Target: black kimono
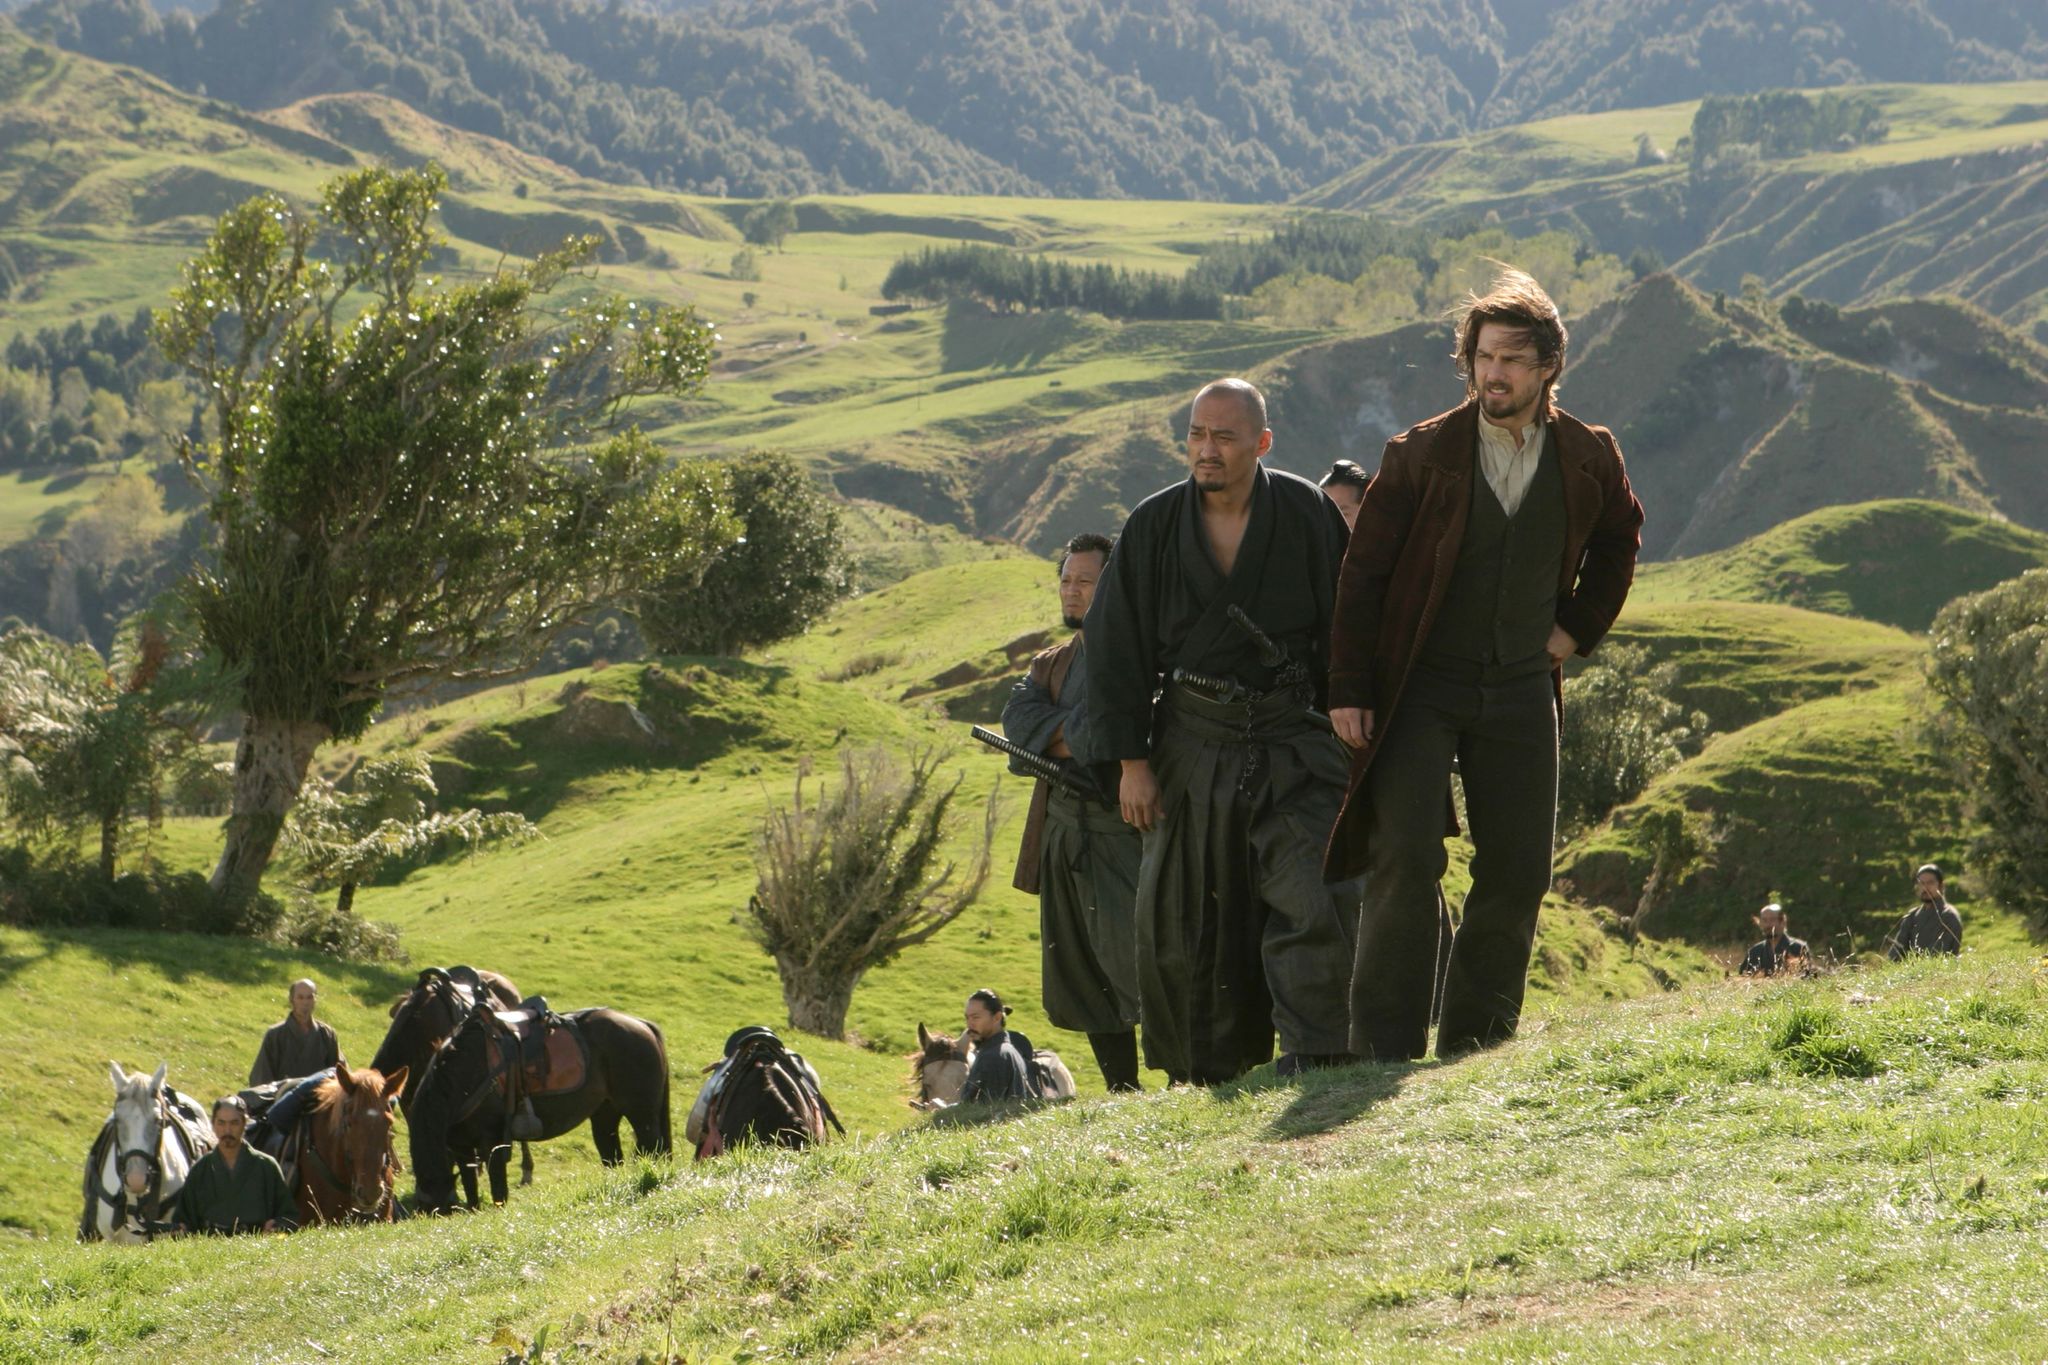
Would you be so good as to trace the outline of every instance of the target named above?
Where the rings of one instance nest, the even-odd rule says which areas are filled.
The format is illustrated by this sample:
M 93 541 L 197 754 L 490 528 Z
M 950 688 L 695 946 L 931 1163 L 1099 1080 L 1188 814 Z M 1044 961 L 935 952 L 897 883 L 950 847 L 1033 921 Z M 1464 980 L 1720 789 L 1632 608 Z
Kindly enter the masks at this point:
M 1042 996 L 1047 1018 L 1058 1027 L 1091 1034 L 1128 1033 L 1139 1018 L 1132 911 L 1140 861 L 1140 840 L 1115 808 L 1040 781 L 1033 808 L 1037 816 L 1035 880 L 1041 908 Z M 1060 735 L 1078 764 L 1093 764 L 1091 723 L 1087 710 L 1084 636 L 1042 654 L 1046 669 L 1035 668 L 1016 684 L 1000 720 L 1007 739 L 1043 754 Z M 1077 656 L 1062 676 L 1052 669 L 1063 650 Z M 1135 1068 L 1135 1043 L 1124 1044 L 1130 1067 Z M 1116 764 L 1109 764 L 1108 790 L 1113 797 Z
M 1039 1093 L 1033 1070 L 1034 1048 L 1028 1038 L 1013 1030 L 1006 1030 L 985 1041 L 977 1041 L 972 1062 L 960 1095 L 961 1103 L 1037 1098 Z
M 1231 575 L 1223 576 L 1209 547 L 1192 479 L 1154 494 L 1131 513 L 1099 582 L 1085 629 L 1095 757 L 1151 759 L 1164 818 L 1145 838 L 1135 911 L 1143 1041 L 1148 1065 L 1197 1083 L 1224 1082 L 1271 1058 L 1276 1027 L 1283 1052 L 1330 1057 L 1348 1052 L 1348 990 L 1361 884 L 1322 882 L 1321 855 L 1347 785 L 1347 752 L 1308 712 L 1322 704 L 1335 584 L 1348 532 L 1335 504 L 1305 479 L 1259 466 L 1250 515 Z M 1234 603 L 1290 654 L 1295 670 L 1266 664 L 1253 641 L 1224 614 Z M 1176 668 L 1238 690 L 1173 681 Z

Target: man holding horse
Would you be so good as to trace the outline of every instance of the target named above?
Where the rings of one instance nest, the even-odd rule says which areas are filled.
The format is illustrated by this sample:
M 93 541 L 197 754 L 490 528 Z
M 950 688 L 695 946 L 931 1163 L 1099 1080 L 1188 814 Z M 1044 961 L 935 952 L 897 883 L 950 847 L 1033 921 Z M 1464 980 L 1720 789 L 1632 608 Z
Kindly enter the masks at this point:
M 266 1032 L 250 1072 L 249 1085 L 256 1086 L 278 1080 L 300 1078 L 335 1067 L 339 1060 L 338 1040 L 332 1027 L 313 1018 L 318 991 L 312 979 L 299 979 L 289 989 L 290 1011 L 286 1018 Z
M 223 1235 L 253 1232 L 289 1231 L 296 1228 L 295 1204 L 276 1160 L 243 1142 L 249 1112 L 238 1094 L 216 1100 L 211 1115 L 217 1146 L 192 1166 L 181 1191 L 175 1228 L 179 1232 L 195 1231 Z
M 1136 1024 L 1139 1012 L 1134 911 L 1141 842 L 1113 802 L 1087 797 L 1042 779 L 1035 786 L 1012 884 L 1040 898 L 1043 998 L 1047 1017 L 1057 1026 L 1086 1034 L 1109 1091 L 1139 1090 Z M 1086 532 L 1071 539 L 1060 558 L 1058 590 L 1063 624 L 1075 632 L 1068 641 L 1040 652 L 1014 688 L 1001 716 L 1005 735 L 1016 744 L 1052 758 L 1077 775 L 1081 786 L 1114 792 L 1118 766 L 1094 750 L 1088 709 L 1083 624 L 1114 543 L 1106 536 Z

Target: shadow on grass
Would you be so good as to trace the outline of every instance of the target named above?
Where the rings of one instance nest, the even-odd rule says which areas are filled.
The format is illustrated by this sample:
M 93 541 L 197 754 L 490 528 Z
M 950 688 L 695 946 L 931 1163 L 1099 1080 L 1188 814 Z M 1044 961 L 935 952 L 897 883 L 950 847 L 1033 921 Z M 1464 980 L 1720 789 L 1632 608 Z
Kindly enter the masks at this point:
M 198 978 L 236 986 L 271 985 L 279 987 L 301 974 L 308 958 L 321 958 L 322 987 L 351 995 L 366 1003 L 380 1006 L 414 984 L 417 969 L 386 964 L 365 964 L 326 958 L 314 950 L 288 947 L 246 938 L 139 929 L 40 928 L 32 930 L 42 941 L 41 951 L 32 955 L 14 952 L 0 953 L 0 983 L 63 952 L 81 953 L 103 964 L 111 980 L 130 968 L 147 967 L 179 985 Z
M 1209 1089 L 1209 1097 L 1222 1103 L 1250 1094 L 1285 1088 L 1298 1091 L 1286 1109 L 1272 1120 L 1263 1136 L 1271 1140 L 1287 1141 L 1320 1135 L 1346 1126 L 1383 1101 L 1393 1098 L 1421 1067 L 1415 1063 L 1361 1063 L 1284 1078 L 1264 1068 L 1243 1078 Z
M 773 733 L 777 696 L 792 679 L 788 668 L 709 656 L 667 656 L 640 668 L 627 666 L 578 679 L 538 702 L 537 714 L 521 712 L 466 733 L 436 753 L 459 764 L 459 771 L 436 773 L 450 799 L 475 800 L 491 810 L 511 809 L 538 823 L 564 802 L 579 784 L 602 774 L 692 769 L 740 748 L 785 748 L 787 738 Z M 627 703 L 654 729 L 643 732 Z

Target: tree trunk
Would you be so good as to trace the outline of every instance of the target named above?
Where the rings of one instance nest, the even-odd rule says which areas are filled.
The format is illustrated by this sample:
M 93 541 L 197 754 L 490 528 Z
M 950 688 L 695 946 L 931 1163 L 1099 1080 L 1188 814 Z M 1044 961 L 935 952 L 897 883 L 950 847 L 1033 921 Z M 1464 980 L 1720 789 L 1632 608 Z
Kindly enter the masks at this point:
M 351 913 L 356 887 L 356 883 L 352 881 L 345 881 L 339 886 L 336 909 L 338 914 L 346 915 Z
M 115 875 L 117 855 L 121 829 L 122 812 L 118 810 L 103 816 L 101 823 L 100 840 L 99 868 L 102 879 L 111 883 Z
M 815 970 L 809 970 L 793 959 L 778 956 L 777 961 L 789 1022 L 792 1027 L 835 1040 L 844 1039 L 846 1017 L 853 992 L 863 972 L 855 972 L 847 976 L 830 976 Z
M 209 882 L 214 895 L 230 907 L 244 904 L 254 896 L 274 851 L 285 815 L 299 793 L 317 747 L 331 737 L 327 726 L 317 723 L 245 714 L 234 761 L 232 806 L 226 825 L 226 844 Z

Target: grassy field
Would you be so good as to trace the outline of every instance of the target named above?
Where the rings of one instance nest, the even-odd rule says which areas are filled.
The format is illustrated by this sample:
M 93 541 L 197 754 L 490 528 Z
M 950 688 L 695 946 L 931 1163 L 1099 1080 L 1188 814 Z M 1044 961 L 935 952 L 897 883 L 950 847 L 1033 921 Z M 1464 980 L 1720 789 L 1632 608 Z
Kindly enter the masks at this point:
M 806 755 L 829 777 L 841 747 L 952 745 L 964 824 L 999 782 L 1000 761 L 975 747 L 946 709 L 991 719 L 1016 671 L 1004 645 L 1048 625 L 1052 572 L 1044 561 L 1017 558 L 942 566 L 845 604 L 816 633 L 750 661 L 672 660 L 547 677 L 388 718 L 359 743 L 323 752 L 321 768 L 338 776 L 363 754 L 416 745 L 429 751 L 446 800 L 524 811 L 547 836 L 522 848 L 439 863 L 359 893 L 357 910 L 399 928 L 414 965 L 465 961 L 503 971 L 562 1008 L 607 1003 L 655 1019 L 667 1033 L 679 1105 L 733 1026 L 785 1019 L 774 965 L 749 939 L 741 918 L 753 881 L 750 843 L 770 803 L 784 803 Z M 148 1069 L 168 1059 L 174 1085 L 207 1096 L 241 1081 L 261 1030 L 282 1014 L 284 983 L 308 973 L 323 983 L 322 1007 L 351 1058 L 367 1058 L 384 1031 L 386 1006 L 412 977 L 412 968 L 351 967 L 241 941 L 96 930 L 46 931 L 0 928 L 0 981 L 24 1043 L 0 1052 L 0 1226 L 62 1236 L 76 1214 L 77 1166 L 107 1105 L 106 1061 Z M 855 996 L 846 1043 L 804 1039 L 839 1110 L 857 1134 L 885 1133 L 907 1123 L 905 1060 L 920 1020 L 951 1028 L 967 993 L 986 984 L 1019 1001 L 1018 1027 L 1069 1057 L 1085 1091 L 1100 1090 L 1084 1039 L 1051 1029 L 1037 1012 L 1039 957 L 1035 900 L 1008 887 L 1029 787 L 1002 777 L 1003 816 L 988 887 L 963 918 L 910 956 L 870 974 Z M 1628 997 L 1718 970 L 1702 953 L 1673 944 L 1626 950 L 1602 916 L 1556 899 L 1546 917 L 1531 980 L 1538 1011 L 1583 1000 Z M 207 868 L 219 849 L 215 821 L 171 820 L 151 850 L 166 866 Z M 544 1184 L 591 1163 L 589 1140 L 575 1136 L 538 1151 Z M 626 702 L 650 719 L 658 733 L 646 742 L 606 739 Z M 948 691 L 916 692 L 952 659 L 977 677 Z M 271 883 L 284 890 L 290 869 L 278 866 Z M 1460 851 L 1451 889 L 1465 884 Z
M 806 1154 L 556 1172 L 501 1214 L 236 1244 L 195 1243 L 124 1253 L 52 1245 L 0 1264 L 0 1352 L 12 1360 L 158 1359 L 202 1350 L 229 1358 L 588 1359 L 992 1359 L 1028 1342 L 1032 1360 L 1442 1359 L 1991 1361 L 2039 1357 L 2048 1346 L 2036 1303 L 2048 1200 L 2038 1096 L 2048 1076 L 2042 981 L 2026 957 L 1973 951 L 1962 958 L 1790 982 L 1701 985 L 1648 1001 L 1559 1010 L 1509 1048 L 1449 1066 L 1358 1067 L 1281 1085 L 1261 1076 L 1218 1089 L 1095 1100 L 970 1126 L 927 1126 Z

